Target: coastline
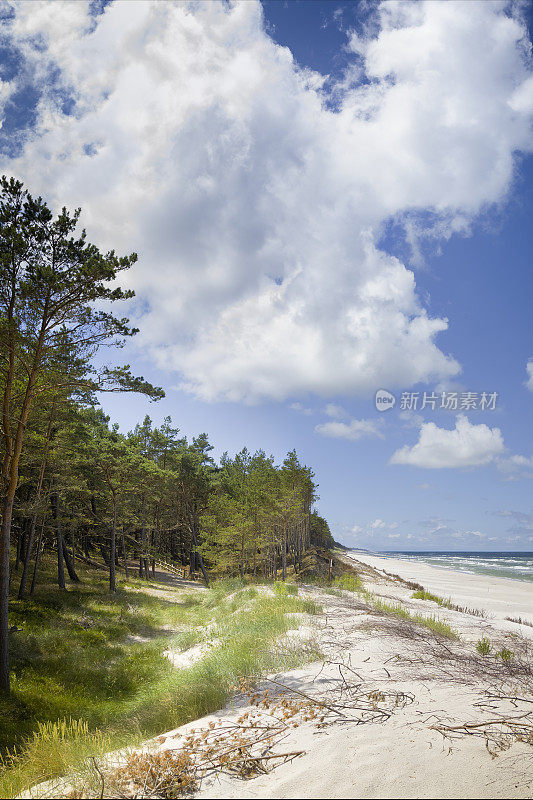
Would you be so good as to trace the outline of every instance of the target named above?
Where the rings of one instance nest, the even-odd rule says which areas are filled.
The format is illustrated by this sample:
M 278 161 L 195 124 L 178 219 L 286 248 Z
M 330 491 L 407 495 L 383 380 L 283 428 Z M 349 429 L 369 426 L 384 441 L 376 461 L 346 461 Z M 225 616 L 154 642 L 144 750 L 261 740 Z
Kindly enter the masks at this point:
M 375 555 L 360 551 L 351 550 L 343 552 L 343 556 L 353 561 L 363 563 L 382 573 L 391 573 L 397 575 L 404 580 L 419 583 L 427 590 L 454 603 L 483 612 L 493 618 L 500 628 L 521 633 L 527 636 L 533 634 L 533 629 L 526 625 L 519 625 L 508 621 L 506 617 L 521 618 L 533 625 L 533 582 L 514 580 L 506 577 L 488 576 L 437 567 L 422 562 Z
M 279 637 L 278 648 L 308 647 L 314 658 L 293 669 L 264 676 L 254 685 L 253 696 L 238 689 L 225 708 L 151 739 L 133 752 L 154 759 L 154 770 L 166 753 L 180 752 L 192 735 L 197 743 L 233 729 L 253 735 L 265 726 L 278 725 L 279 739 L 271 739 L 253 754 L 273 760 L 243 776 L 218 767 L 193 792 L 197 800 L 272 798 L 366 798 L 400 800 L 415 798 L 530 798 L 533 782 L 531 747 L 520 734 L 499 725 L 499 720 L 517 724 L 530 719 L 530 637 L 533 628 L 437 605 L 432 600 L 413 598 L 413 588 L 390 572 L 420 565 L 360 554 L 343 553 L 339 560 L 353 564 L 363 585 L 353 590 L 302 584 L 296 588 L 299 596 L 317 605 L 318 612 L 300 614 L 300 626 Z M 22 793 L 22 798 L 63 797 L 70 785 L 63 778 Z M 306 708 L 316 699 L 321 716 L 303 713 L 286 719 L 291 702 Z M 437 619 L 448 625 L 448 635 L 422 623 Z M 118 791 L 107 783 L 105 797 L 139 796 Z M 444 587 L 430 582 L 419 570 L 411 576 L 423 579 L 425 589 Z M 482 638 L 491 643 L 490 653 L 482 654 L 476 648 Z M 74 796 L 102 797 L 101 784 L 97 780 L 94 791 Z M 113 767 L 122 765 L 126 754 L 110 754 Z M 470 583 L 472 576 L 458 573 L 452 579 Z M 510 658 L 497 657 L 505 647 Z M 190 656 L 203 657 L 191 648 Z

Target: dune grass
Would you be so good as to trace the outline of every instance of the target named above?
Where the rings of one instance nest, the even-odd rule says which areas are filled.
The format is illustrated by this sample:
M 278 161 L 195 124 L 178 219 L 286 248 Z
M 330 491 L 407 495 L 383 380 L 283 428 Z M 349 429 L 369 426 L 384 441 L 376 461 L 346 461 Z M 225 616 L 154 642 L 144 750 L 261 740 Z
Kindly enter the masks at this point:
M 346 573 L 334 579 L 332 588 L 354 592 L 358 592 L 362 590 L 363 586 L 361 579 L 357 574 Z
M 434 615 L 426 616 L 419 614 L 413 614 L 399 603 L 393 604 L 389 603 L 367 593 L 366 596 L 367 601 L 376 611 L 388 614 L 392 614 L 400 618 L 422 626 L 430 630 L 440 636 L 450 639 L 458 639 L 459 637 L 456 631 L 445 621 Z
M 11 623 L 19 628 L 12 636 L 12 697 L 1 702 L 0 744 L 4 760 L 0 781 L 0 796 L 12 796 L 29 786 L 64 772 L 91 754 L 98 754 L 178 726 L 223 706 L 241 677 L 254 676 L 270 670 L 288 669 L 317 654 L 314 648 L 283 644 L 282 635 L 299 624 L 298 613 L 318 613 L 318 606 L 297 596 L 297 586 L 263 591 L 238 581 L 218 581 L 210 591 L 184 591 L 177 594 L 169 585 L 151 583 L 159 596 L 147 594 L 145 582 L 131 580 L 113 596 L 108 593 L 105 577 L 84 570 L 83 583 L 61 593 L 49 582 L 43 584 L 34 600 L 12 602 Z M 212 646 L 200 660 L 185 669 L 175 669 L 164 653 L 167 649 L 184 650 L 197 643 L 211 640 Z
M 415 599 L 419 599 L 431 601 L 442 607 L 451 608 L 451 601 L 447 600 L 428 591 L 422 589 L 413 593 L 412 598 Z
M 449 599 L 443 598 L 432 593 L 420 587 L 416 592 L 413 593 L 412 598 L 430 601 L 435 603 L 441 607 L 467 614 L 474 616 L 486 618 L 487 616 L 485 612 L 481 609 L 464 606 L 454 603 Z

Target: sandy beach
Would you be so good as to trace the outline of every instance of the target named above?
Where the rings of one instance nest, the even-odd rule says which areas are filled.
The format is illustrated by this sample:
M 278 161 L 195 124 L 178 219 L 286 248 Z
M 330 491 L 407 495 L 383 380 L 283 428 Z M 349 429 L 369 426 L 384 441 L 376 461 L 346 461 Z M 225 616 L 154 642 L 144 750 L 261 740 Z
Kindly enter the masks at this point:
M 406 580 L 422 584 L 425 589 L 444 598 L 449 598 L 456 604 L 486 612 L 510 631 L 517 630 L 516 626 L 506 621 L 506 617 L 521 618 L 533 624 L 533 582 L 515 580 L 503 577 L 494 577 L 471 574 L 398 558 L 374 556 L 361 551 L 351 551 L 346 553 L 347 557 L 368 565 L 381 572 L 393 573 Z M 528 635 L 527 626 L 520 626 L 523 634 Z
M 284 648 L 308 646 L 321 655 L 302 668 L 268 676 L 253 687 L 253 694 L 238 691 L 226 708 L 148 741 L 141 752 L 159 760 L 189 747 L 196 755 L 207 747 L 235 753 L 236 741 L 246 754 L 244 775 L 219 766 L 203 776 L 193 795 L 199 798 L 529 798 L 533 797 L 533 683 L 530 634 L 533 628 L 506 621 L 504 616 L 527 613 L 530 588 L 517 582 L 466 576 L 387 559 L 351 553 L 339 557 L 356 567 L 363 581 L 363 592 L 302 586 L 298 593 L 320 604 L 321 614 L 302 614 L 301 626 L 285 635 L 278 645 Z M 414 598 L 406 579 L 423 583 L 426 588 L 478 609 L 478 614 L 438 607 L 434 602 Z M 489 643 L 489 652 L 480 655 L 476 646 L 482 639 Z M 447 635 L 432 627 L 434 620 L 449 626 Z M 38 787 L 24 796 L 40 797 Z M 401 578 L 384 575 L 383 571 L 401 573 Z
M 532 798 L 533 794 L 533 685 L 531 627 L 505 621 L 505 616 L 528 611 L 528 585 L 490 578 L 484 590 L 481 578 L 372 556 L 343 553 L 339 559 L 355 567 L 363 583 L 362 592 L 302 585 L 297 592 L 321 606 L 319 614 L 301 614 L 300 627 L 286 633 L 279 642 L 279 648 L 309 647 L 315 657 L 306 666 L 262 678 L 251 690 L 239 689 L 226 708 L 150 740 L 134 756 L 147 755 L 158 770 L 162 759 L 188 750 L 195 756 L 212 746 L 212 753 L 242 751 L 247 755 L 237 771 L 219 765 L 203 774 L 192 796 L 212 800 L 222 798 Z M 431 600 L 413 598 L 412 580 L 461 604 L 478 609 L 476 614 L 439 606 Z M 24 797 L 64 797 L 65 781 L 54 788 L 50 783 L 24 793 Z M 105 797 L 140 796 L 115 790 L 107 782 Z M 125 754 L 115 755 L 112 768 L 124 764 Z M 482 640 L 488 642 L 488 651 L 481 655 L 476 645 Z M 202 657 L 197 648 L 190 648 L 189 662 Z M 81 792 L 74 796 L 99 796 L 95 794 Z M 439 629 L 434 621 L 449 627 Z M 155 793 L 142 796 L 168 796 Z
M 492 798 L 531 797 L 533 785 L 531 746 L 511 740 L 494 749 L 488 738 L 454 733 L 448 738 L 436 729 L 441 723 L 456 727 L 518 712 L 509 700 L 489 701 L 490 692 L 506 694 L 506 676 L 492 656 L 487 661 L 476 655 L 475 645 L 483 635 L 499 646 L 507 644 L 528 653 L 530 628 L 506 622 L 502 617 L 531 610 L 531 587 L 506 580 L 500 589 L 497 578 L 490 579 L 485 590 L 477 576 L 452 575 L 409 563 L 405 571 L 406 579 L 423 582 L 425 587 L 470 605 L 479 604 L 493 619 L 437 608 L 439 618 L 447 621 L 460 636 L 460 642 L 452 644 L 420 631 L 408 630 L 397 619 L 372 617 L 354 593 L 342 592 L 340 597 L 329 596 L 322 591 L 306 589 L 323 605 L 324 616 L 315 621 L 313 635 L 326 656 L 323 662 L 279 676 L 275 679 L 310 696 L 333 695 L 344 679 L 360 684 L 364 692 L 406 692 L 414 701 L 399 708 L 384 722 L 363 724 L 340 724 L 318 729 L 309 723 L 296 727 L 282 744 L 285 751 L 303 750 L 305 754 L 263 776 L 244 781 L 224 776 L 205 784 L 198 796 L 204 798 Z M 387 602 L 400 602 L 412 614 L 435 615 L 435 603 L 412 599 L 412 591 L 402 583 L 380 575 L 381 559 L 365 558 L 364 586 Z M 509 673 L 510 684 L 531 688 L 531 675 L 515 678 Z M 388 572 L 404 566 L 383 559 Z M 357 566 L 364 571 L 362 556 Z

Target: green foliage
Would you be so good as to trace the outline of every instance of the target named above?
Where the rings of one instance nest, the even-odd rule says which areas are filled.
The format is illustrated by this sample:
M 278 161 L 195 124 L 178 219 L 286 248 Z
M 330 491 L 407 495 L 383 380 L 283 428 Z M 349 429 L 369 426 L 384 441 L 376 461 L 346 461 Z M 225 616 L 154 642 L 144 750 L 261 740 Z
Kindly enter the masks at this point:
M 514 651 L 512 651 L 505 647 L 502 647 L 499 651 L 495 653 L 495 658 L 499 658 L 503 661 L 511 661 L 514 655 Z
M 317 512 L 312 512 L 310 519 L 310 540 L 313 545 L 324 548 L 331 548 L 335 546 L 335 541 L 330 531 L 328 523 L 323 517 L 319 516 Z
M 442 607 L 450 607 L 450 601 L 449 601 L 423 589 L 413 592 L 412 599 L 419 599 L 431 601 Z
M 293 559 L 299 559 L 307 541 L 306 528 L 311 524 L 310 507 L 315 495 L 312 470 L 300 464 L 294 451 L 290 452 L 280 467 L 275 465 L 272 457 L 267 457 L 262 450 L 252 454 L 245 448 L 232 459 L 226 454 L 222 457 L 220 470 L 214 475 L 210 494 L 200 519 L 204 540 L 200 550 L 218 574 L 257 574 L 260 560 L 263 574 L 273 578 L 277 567 L 281 567 L 283 578 L 287 573 L 287 552 L 292 551 Z
M 366 592 L 366 601 L 373 606 L 376 611 L 394 615 L 400 618 L 422 626 L 445 638 L 454 639 L 458 638 L 457 632 L 446 622 L 433 615 L 427 617 L 420 614 L 413 614 L 410 612 L 399 603 L 395 604 L 388 603 Z
M 492 646 L 490 641 L 487 637 L 483 636 L 478 641 L 476 645 L 476 649 L 479 654 L 485 656 L 491 653 Z
M 333 586 L 336 588 L 354 592 L 358 592 L 362 590 L 363 586 L 362 582 L 359 576 L 351 573 L 347 573 L 334 579 Z
M 282 582 L 275 582 L 272 586 L 273 590 L 276 595 L 284 597 L 291 596 L 298 596 L 298 587 L 295 585 Z
M 317 657 L 316 648 L 282 644 L 282 635 L 299 624 L 301 613 L 316 613 L 320 610 L 313 602 L 297 597 L 294 586 L 278 583 L 263 591 L 233 579 L 213 583 L 210 591 L 176 593 L 163 584 L 157 584 L 158 597 L 142 591 L 143 583 L 135 579 L 115 594 L 108 594 L 105 579 L 84 572 L 81 586 L 67 593 L 48 587 L 33 600 L 15 601 L 13 614 L 18 626 L 12 698 L 0 702 L 3 753 L 17 745 L 16 758 L 6 757 L 8 768 L 0 784 L 0 796 L 14 796 L 22 787 L 61 772 L 87 757 L 175 727 L 224 706 L 239 678 L 295 667 L 305 659 Z M 168 648 L 183 651 L 200 641 L 212 641 L 211 648 L 195 665 L 177 670 L 163 654 Z M 182 631 L 169 638 L 169 627 Z

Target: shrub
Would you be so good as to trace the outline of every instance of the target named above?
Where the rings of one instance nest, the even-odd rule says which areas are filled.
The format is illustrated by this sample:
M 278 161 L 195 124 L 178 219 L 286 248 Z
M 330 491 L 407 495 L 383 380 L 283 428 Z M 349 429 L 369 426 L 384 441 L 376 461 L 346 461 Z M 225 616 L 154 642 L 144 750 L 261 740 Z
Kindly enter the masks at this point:
M 495 653 L 495 658 L 499 658 L 503 661 L 508 661 L 512 659 L 514 655 L 514 652 L 503 646 L 499 651 Z
M 490 654 L 492 647 L 489 639 L 483 636 L 482 638 L 477 641 L 476 648 L 477 652 L 484 656 Z

